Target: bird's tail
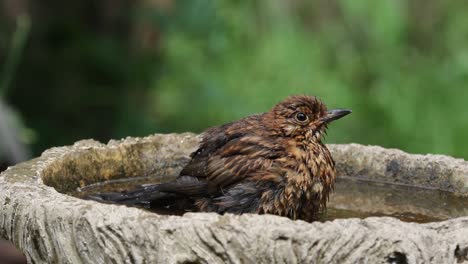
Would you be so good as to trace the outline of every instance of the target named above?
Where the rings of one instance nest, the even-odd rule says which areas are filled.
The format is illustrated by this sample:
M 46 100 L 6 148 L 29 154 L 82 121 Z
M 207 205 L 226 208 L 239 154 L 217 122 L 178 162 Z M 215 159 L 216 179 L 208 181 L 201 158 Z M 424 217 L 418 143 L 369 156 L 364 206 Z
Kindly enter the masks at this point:
M 174 194 L 162 192 L 159 189 L 159 184 L 154 184 L 150 185 L 145 185 L 141 186 L 137 189 L 131 191 L 121 192 L 116 192 L 100 193 L 91 195 L 85 198 L 101 202 L 114 203 L 137 206 L 150 207 L 156 203 L 165 201 L 174 197 Z

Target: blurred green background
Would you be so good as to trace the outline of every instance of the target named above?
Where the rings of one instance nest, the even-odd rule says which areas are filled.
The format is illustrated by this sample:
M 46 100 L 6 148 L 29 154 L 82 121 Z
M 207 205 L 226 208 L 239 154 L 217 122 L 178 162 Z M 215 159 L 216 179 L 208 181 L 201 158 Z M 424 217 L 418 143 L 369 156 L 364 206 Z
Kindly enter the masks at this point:
M 287 95 L 304 93 L 321 97 L 329 107 L 344 107 L 353 109 L 353 115 L 333 124 L 329 130 L 328 143 L 345 143 L 354 142 L 399 148 L 412 153 L 440 153 L 468 159 L 468 1 L 410 0 L 327 0 L 317 1 L 295 0 L 178 1 L 174 0 L 78 0 L 73 1 L 41 0 L 0 0 L 0 154 L 4 164 L 11 164 L 38 154 L 48 147 L 71 144 L 78 139 L 93 138 L 105 142 L 110 139 L 159 133 L 191 131 L 196 132 L 254 113 L 266 111 Z

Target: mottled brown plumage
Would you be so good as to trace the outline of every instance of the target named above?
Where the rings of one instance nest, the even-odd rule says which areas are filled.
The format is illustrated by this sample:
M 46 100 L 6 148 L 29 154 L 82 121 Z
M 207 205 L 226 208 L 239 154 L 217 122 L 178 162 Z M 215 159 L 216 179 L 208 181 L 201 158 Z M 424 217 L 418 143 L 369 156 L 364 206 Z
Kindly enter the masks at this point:
M 328 123 L 348 114 L 352 111 L 340 109 L 328 111 L 325 105 L 315 97 L 301 95 L 289 97 L 275 106 L 268 112 L 247 117 L 237 121 L 204 131 L 199 149 L 191 155 L 191 160 L 181 172 L 179 177 L 172 182 L 144 187 L 137 191 L 104 198 L 129 204 L 150 202 L 157 205 L 158 201 L 171 201 L 183 198 L 193 204 L 196 210 L 206 212 L 231 213 L 239 214 L 246 213 L 271 214 L 312 221 L 325 206 L 336 177 L 334 162 L 328 150 L 321 140 Z

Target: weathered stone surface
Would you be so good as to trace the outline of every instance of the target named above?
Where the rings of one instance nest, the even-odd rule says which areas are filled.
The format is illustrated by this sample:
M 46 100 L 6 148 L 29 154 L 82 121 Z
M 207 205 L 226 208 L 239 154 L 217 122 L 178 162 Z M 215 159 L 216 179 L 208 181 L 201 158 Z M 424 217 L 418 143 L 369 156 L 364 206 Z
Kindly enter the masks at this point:
M 189 153 L 195 149 L 199 139 L 193 134 L 172 134 L 113 141 L 106 145 L 93 141 L 80 141 L 73 146 L 49 149 L 39 158 L 10 168 L 0 176 L 0 237 L 13 241 L 26 255 L 29 261 L 35 263 L 394 263 L 447 263 L 468 262 L 468 216 L 442 222 L 426 224 L 405 223 L 389 217 L 336 220 L 323 223 L 308 223 L 270 215 L 244 215 L 240 216 L 193 213 L 182 216 L 162 216 L 140 209 L 83 200 L 60 193 L 72 191 L 77 187 L 100 181 L 122 177 L 149 175 L 175 175 L 188 160 Z M 468 165 L 465 161 L 443 156 L 423 156 L 406 154 L 400 151 L 351 144 L 351 145 L 330 145 L 341 175 L 444 189 L 466 195 L 468 180 Z
M 328 145 L 329 148 L 334 158 L 337 162 L 337 169 L 340 175 L 368 180 L 385 182 L 445 190 L 466 196 L 468 193 L 468 163 L 462 159 L 457 159 L 442 155 L 419 155 L 409 154 L 397 149 L 387 149 L 376 146 L 364 146 L 357 144 L 347 144 L 345 145 Z

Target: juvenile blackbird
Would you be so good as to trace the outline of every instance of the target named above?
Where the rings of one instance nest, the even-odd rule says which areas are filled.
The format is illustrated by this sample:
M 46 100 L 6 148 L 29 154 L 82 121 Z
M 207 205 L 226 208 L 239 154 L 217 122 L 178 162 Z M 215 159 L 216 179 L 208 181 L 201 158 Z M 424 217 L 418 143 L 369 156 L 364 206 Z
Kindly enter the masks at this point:
M 329 123 L 351 113 L 351 110 L 341 109 L 327 110 L 326 106 L 316 97 L 301 95 L 289 97 L 275 106 L 268 112 L 246 117 L 237 121 L 220 126 L 207 129 L 202 135 L 202 140 L 198 150 L 191 154 L 191 160 L 183 169 L 174 181 L 160 184 L 143 186 L 132 192 L 101 195 L 98 199 L 128 204 L 163 204 L 169 201 L 185 200 L 192 204 L 196 211 L 239 214 L 246 213 L 272 214 L 310 221 L 315 220 L 319 212 L 324 209 L 336 177 L 335 164 L 328 149 L 322 142 L 322 137 Z

